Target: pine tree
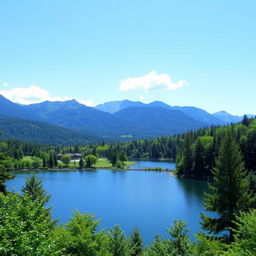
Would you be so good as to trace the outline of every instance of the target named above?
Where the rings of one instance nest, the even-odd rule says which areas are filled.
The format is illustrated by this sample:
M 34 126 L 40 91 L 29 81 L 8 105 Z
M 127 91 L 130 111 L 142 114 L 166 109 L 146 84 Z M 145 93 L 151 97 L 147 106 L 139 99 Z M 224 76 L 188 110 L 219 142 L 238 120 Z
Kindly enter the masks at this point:
M 177 167 L 178 172 L 178 176 L 186 176 L 190 177 L 192 173 L 192 169 L 193 163 L 192 156 L 191 143 L 192 145 L 191 133 L 187 133 L 185 136 L 184 143 L 184 148 L 182 153 L 181 153 L 179 161 Z
M 79 160 L 79 167 L 81 170 L 84 166 L 84 162 L 82 158 Z
M 26 180 L 25 186 L 22 188 L 22 192 L 30 196 L 32 201 L 37 202 L 35 201 L 40 201 L 46 203 L 50 198 L 46 191 L 43 187 L 42 181 L 38 180 L 38 179 L 34 173 Z
M 202 144 L 200 139 L 199 138 L 196 142 L 195 147 L 194 158 L 193 156 L 194 161 L 192 171 L 192 175 L 198 177 L 196 176 L 202 175 L 200 176 L 205 176 L 206 174 L 205 166 L 204 155 L 204 148 Z
M 115 225 L 113 229 L 110 230 L 109 237 L 109 252 L 110 252 L 112 256 L 128 256 L 130 255 L 130 251 L 128 242 L 124 234 L 124 233 L 118 225 Z
M 0 152 L 0 194 L 1 192 L 4 193 L 8 192 L 6 190 L 6 185 L 4 183 L 5 181 L 13 178 L 13 176 L 9 174 L 6 170 L 6 169 L 4 165 L 5 156 L 4 154 Z
M 140 235 L 140 233 L 137 228 L 135 228 L 131 235 L 130 239 L 131 241 L 131 245 L 132 251 L 131 256 L 140 256 L 142 254 L 143 250 L 142 239 Z
M 248 183 L 247 179 L 245 179 L 246 173 L 244 166 L 244 164 L 240 150 L 238 146 L 234 140 L 230 131 L 228 131 L 222 142 L 216 162 L 216 166 L 213 171 L 214 185 L 210 185 L 209 187 L 212 193 L 206 194 L 205 203 L 205 207 L 207 211 L 216 212 L 220 217 L 213 218 L 202 214 L 202 225 L 204 229 L 210 231 L 210 233 L 217 234 L 223 231 L 229 231 L 229 240 L 233 242 L 233 230 L 235 227 L 234 220 L 241 210 L 247 210 L 250 206 L 251 202 L 250 197 Z
M 242 122 L 243 125 L 248 126 L 249 126 L 250 122 L 249 117 L 248 119 L 247 115 L 244 115 Z

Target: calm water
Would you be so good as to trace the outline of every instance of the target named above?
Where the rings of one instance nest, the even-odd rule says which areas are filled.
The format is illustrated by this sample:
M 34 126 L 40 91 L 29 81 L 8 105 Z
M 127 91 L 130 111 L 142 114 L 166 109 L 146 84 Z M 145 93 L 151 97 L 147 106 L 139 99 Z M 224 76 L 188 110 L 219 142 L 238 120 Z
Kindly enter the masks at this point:
M 200 230 L 200 212 L 203 212 L 203 193 L 207 188 L 207 183 L 193 180 L 180 180 L 174 177 L 168 172 L 140 171 L 124 171 L 96 170 L 94 171 L 67 171 L 47 172 L 37 173 L 37 177 L 41 179 L 45 188 L 52 197 L 49 203 L 52 207 L 52 211 L 53 217 L 58 218 L 60 223 L 66 222 L 76 209 L 83 213 L 86 212 L 94 214 L 98 218 L 102 218 L 100 226 L 108 228 L 118 224 L 123 228 L 128 236 L 135 226 L 139 228 L 143 236 L 145 243 L 152 241 L 157 233 L 164 237 L 169 237 L 166 230 L 175 219 L 181 219 L 187 222 L 191 232 L 191 236 Z M 26 179 L 30 174 L 26 173 L 16 175 L 15 179 L 8 181 L 7 186 L 9 190 L 20 191 Z M 132 168 L 157 167 L 172 169 L 176 166 L 172 163 L 160 162 L 139 162 Z

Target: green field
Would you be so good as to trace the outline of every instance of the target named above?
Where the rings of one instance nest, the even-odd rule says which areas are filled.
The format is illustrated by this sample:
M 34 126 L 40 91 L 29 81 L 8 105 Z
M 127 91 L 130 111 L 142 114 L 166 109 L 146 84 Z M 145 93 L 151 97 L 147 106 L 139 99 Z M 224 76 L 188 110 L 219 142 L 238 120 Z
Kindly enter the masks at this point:
M 110 162 L 105 158 L 100 158 L 96 161 L 98 162 L 92 167 L 99 168 L 114 168 Z M 127 168 L 131 165 L 135 164 L 137 162 L 127 161 L 125 162 L 124 162 Z

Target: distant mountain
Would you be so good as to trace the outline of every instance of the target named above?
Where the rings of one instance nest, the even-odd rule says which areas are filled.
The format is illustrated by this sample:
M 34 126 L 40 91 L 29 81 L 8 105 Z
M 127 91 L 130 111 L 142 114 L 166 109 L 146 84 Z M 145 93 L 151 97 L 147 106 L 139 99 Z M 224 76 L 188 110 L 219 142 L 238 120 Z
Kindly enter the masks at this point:
M 74 100 L 62 102 L 50 102 L 48 101 L 36 104 L 32 104 L 24 107 L 27 111 L 37 114 L 37 118 L 38 120 L 79 131 L 107 138 L 112 138 L 116 139 L 121 138 L 128 136 L 134 138 L 145 138 L 149 137 L 156 136 L 156 133 L 150 129 L 145 128 L 139 124 L 135 124 L 129 121 L 129 120 L 125 122 L 122 120 L 109 113 L 98 110 L 81 104 Z
M 8 138 L 19 139 L 25 141 L 45 144 L 68 145 L 80 145 L 88 143 L 98 142 L 102 140 L 101 138 L 95 136 L 89 135 L 79 132 L 46 123 L 38 121 L 28 120 L 19 118 L 15 118 L 0 116 L 0 127 L 1 137 Z
M 94 108 L 105 112 L 112 113 L 114 113 L 120 111 L 122 109 L 129 107 L 133 107 L 144 106 L 145 104 L 141 102 L 135 102 L 127 100 L 122 100 L 124 101 L 115 101 L 107 102 L 103 104 L 98 105 Z
M 207 124 L 208 125 L 225 125 L 226 123 L 226 122 L 218 118 L 199 108 L 193 107 L 180 107 L 176 106 L 171 108 L 174 109 L 178 110 L 187 115 L 193 119 Z
M 29 111 L 24 110 L 23 106 L 13 102 L 0 95 L 0 115 L 10 116 L 14 117 L 32 119 L 36 117 Z
M 143 107 L 133 107 L 125 108 L 114 114 L 117 117 L 124 120 L 131 121 L 135 123 L 142 123 L 144 127 L 147 127 L 152 129 L 158 133 L 158 135 L 168 135 L 180 133 L 185 132 L 189 130 L 193 130 L 207 126 L 206 124 L 197 121 L 189 117 L 183 113 L 177 110 L 170 109 L 159 107 Z
M 22 123 L 33 135 L 33 130 L 29 129 L 28 120 L 40 121 L 49 124 L 55 125 L 52 129 L 61 127 L 80 132 L 90 140 L 88 133 L 93 136 L 100 137 L 104 140 L 120 141 L 120 140 L 153 138 L 158 136 L 175 134 L 195 129 L 212 125 L 224 125 L 231 122 L 231 116 L 233 121 L 238 120 L 237 117 L 221 112 L 212 115 L 201 109 L 193 107 L 185 107 L 171 106 L 158 100 L 148 104 L 126 100 L 122 101 L 109 102 L 99 105 L 95 108 L 88 107 L 73 100 L 61 102 L 56 101 L 54 102 L 47 101 L 40 103 L 28 105 L 21 105 L 10 101 L 0 95 L 0 115 L 16 118 L 26 119 L 27 122 L 19 120 L 20 127 Z M 17 127 L 17 120 L 11 118 L 8 123 L 14 122 L 14 126 Z M 24 130 L 20 129 L 20 134 L 24 133 L 29 136 Z M 18 137 L 18 129 L 14 134 Z M 5 128 L 6 134 L 9 133 Z
M 232 115 L 225 111 L 219 111 L 221 112 L 217 112 L 213 114 L 212 115 L 223 121 L 227 123 L 237 123 L 242 121 L 243 117 L 241 116 L 236 116 Z
M 155 101 L 151 103 L 146 104 L 141 102 L 134 102 L 126 100 L 122 101 L 118 101 L 108 102 L 97 106 L 94 108 L 107 112 L 111 113 L 115 113 L 125 108 L 134 107 L 159 107 L 167 109 L 177 110 L 180 111 L 196 121 L 204 123 L 208 125 L 226 125 L 225 121 L 222 120 L 210 114 L 204 110 L 194 107 L 185 107 L 171 106 L 163 102 L 159 101 Z

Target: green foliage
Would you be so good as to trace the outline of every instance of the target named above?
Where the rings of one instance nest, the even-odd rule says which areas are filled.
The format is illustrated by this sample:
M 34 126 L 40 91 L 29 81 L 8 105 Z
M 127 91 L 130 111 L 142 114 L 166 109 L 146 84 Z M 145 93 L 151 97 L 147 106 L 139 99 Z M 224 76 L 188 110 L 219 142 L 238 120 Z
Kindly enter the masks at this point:
M 248 115 L 244 115 L 242 122 L 243 125 L 248 126 L 250 123 L 250 121 L 248 117 L 246 116 Z
M 232 243 L 229 250 L 222 255 L 231 256 L 254 256 L 256 251 L 256 210 L 252 210 L 252 211 L 244 213 L 243 213 L 238 217 L 237 218 L 235 222 L 236 224 L 236 228 L 234 231 L 235 235 L 234 236 L 234 243 Z
M 7 172 L 7 171 L 4 164 L 5 156 L 5 154 L 1 152 L 0 153 L 0 195 L 2 191 L 2 193 L 6 193 L 6 187 L 4 183 L 5 183 L 5 181 L 13 178 L 13 176 Z
M 1 116 L 0 119 L 0 130 L 3 131 L 3 137 L 6 138 L 19 139 L 24 141 L 38 143 L 42 144 L 65 145 L 74 145 L 78 144 L 80 145 L 89 143 L 94 142 L 94 143 L 99 141 L 99 138 L 95 136 L 85 134 L 85 133 L 74 130 L 72 130 L 51 124 L 43 122 L 18 118 L 6 117 Z
M 155 239 L 151 245 L 147 248 L 144 255 L 147 256 L 170 256 L 170 255 L 167 243 L 166 244 L 166 240 L 161 239 L 157 234 L 155 238 Z
M 123 162 L 122 161 L 118 159 L 115 165 L 116 169 L 117 168 L 123 169 L 125 166 Z
M 0 255 L 5 256 L 13 255 L 14 256 L 34 255 L 39 256 L 54 256 L 61 255 L 55 247 L 55 242 L 51 236 L 54 225 L 48 211 L 43 207 L 43 203 L 33 202 L 30 197 L 26 195 L 22 196 L 10 193 L 7 195 L 0 194 Z
M 143 247 L 142 240 L 140 233 L 137 228 L 135 228 L 131 235 L 130 239 L 130 243 L 132 251 L 131 256 L 141 256 L 143 251 Z
M 195 245 L 195 255 L 202 256 L 214 256 L 221 255 L 226 248 L 226 243 L 225 245 L 224 241 L 219 238 L 208 236 L 202 233 L 200 233 L 197 235 L 197 239 L 198 241 Z
M 170 239 L 166 240 L 162 239 L 157 235 L 154 241 L 153 242 L 146 251 L 145 255 L 148 256 L 186 256 L 196 255 L 195 247 L 189 238 L 187 229 L 185 229 L 186 225 L 184 222 L 180 221 L 175 221 L 174 223 L 169 230 L 168 229 L 170 235 Z
M 124 162 L 128 160 L 128 158 L 126 152 L 123 150 L 122 149 L 119 153 L 118 158 L 121 162 Z
M 131 254 L 131 247 L 129 243 L 129 239 L 128 241 L 124 234 L 124 233 L 118 225 L 115 225 L 113 229 L 110 230 L 109 235 L 108 249 L 110 253 L 111 256 L 130 256 Z
M 62 226 L 56 228 L 53 236 L 56 241 L 57 247 L 60 250 L 62 250 L 62 255 L 92 256 L 108 256 L 107 245 L 108 239 L 104 231 L 96 232 L 96 229 L 99 223 L 99 220 L 95 220 L 94 216 L 87 214 L 81 214 L 76 211 L 74 215 L 71 219 L 71 221 Z
M 87 168 L 91 168 L 92 166 L 96 164 L 97 160 L 97 157 L 94 155 L 87 155 L 85 158 L 85 163 Z
M 249 191 L 248 180 L 245 179 L 246 175 L 242 158 L 241 153 L 238 146 L 234 140 L 231 132 L 228 132 L 222 142 L 216 162 L 216 167 L 213 172 L 214 174 L 214 185 L 210 185 L 209 187 L 212 193 L 206 195 L 205 202 L 206 211 L 212 211 L 218 213 L 220 217 L 214 218 L 204 215 L 202 215 L 202 225 L 204 229 L 209 231 L 214 234 L 218 234 L 222 231 L 228 231 L 230 241 L 233 241 L 233 230 L 235 226 L 234 220 L 241 210 L 247 210 L 251 205 L 251 199 Z
M 25 185 L 22 189 L 22 192 L 26 195 L 30 197 L 33 202 L 41 202 L 46 203 L 50 198 L 46 191 L 43 187 L 42 181 L 39 180 L 34 173 L 28 178 L 27 179 Z
M 81 170 L 84 166 L 84 162 L 82 158 L 79 160 L 79 167 Z
M 43 163 L 43 160 L 38 157 L 33 157 L 32 160 L 32 165 L 33 169 L 38 169 L 38 168 L 42 167 Z
M 64 163 L 67 168 L 71 160 L 71 157 L 68 155 L 64 155 L 61 157 L 61 161 L 63 162 L 63 165 Z
M 192 244 L 189 238 L 188 231 L 189 230 L 185 229 L 186 225 L 183 221 L 178 221 L 176 220 L 169 230 L 169 233 L 172 239 L 168 240 L 169 250 L 172 256 L 173 255 L 178 256 L 178 255 L 189 256 L 192 254 L 193 250 Z

